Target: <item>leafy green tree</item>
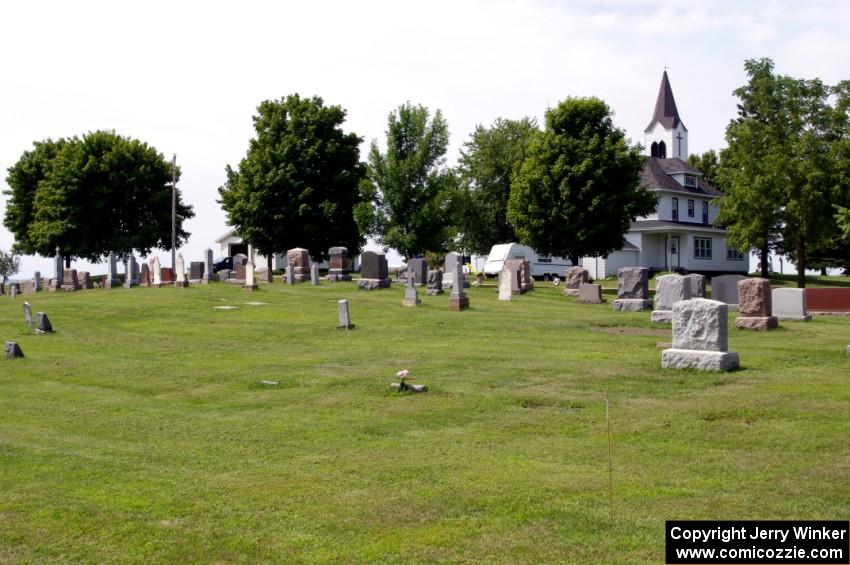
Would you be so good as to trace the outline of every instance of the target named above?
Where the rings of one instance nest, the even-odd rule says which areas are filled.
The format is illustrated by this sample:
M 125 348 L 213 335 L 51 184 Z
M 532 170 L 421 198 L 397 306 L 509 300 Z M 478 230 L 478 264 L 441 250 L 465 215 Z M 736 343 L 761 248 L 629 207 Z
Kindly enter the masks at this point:
M 7 183 L 10 188 L 5 192 L 9 197 L 4 224 L 15 235 L 15 249 L 23 253 L 52 256 L 58 246 L 70 265 L 71 256 L 95 261 L 111 252 L 126 254 L 134 250 L 146 255 L 154 248 L 171 249 L 171 230 L 172 166 L 153 148 L 135 139 L 120 136 L 111 131 L 88 132 L 84 137 L 37 142 L 8 171 Z M 192 208 L 177 198 L 177 241 L 185 241 L 189 235 L 182 227 L 183 221 L 194 216 Z
M 723 189 L 720 185 L 720 181 L 717 176 L 717 172 L 719 167 L 719 156 L 714 150 L 710 150 L 698 155 L 693 154 L 688 157 L 688 163 L 693 166 L 699 169 L 703 172 L 703 179 L 714 186 Z
M 462 149 L 458 171 L 461 184 L 462 208 L 461 233 L 464 248 L 479 254 L 487 253 L 494 244 L 517 241 L 517 235 L 507 219 L 507 210 L 513 178 L 523 161 L 530 141 L 539 130 L 535 119 L 508 120 L 499 118 L 488 128 L 478 125 Z
M 13 252 L 5 252 L 4 250 L 0 250 L 0 275 L 3 283 L 7 282 L 10 276 L 15 274 L 19 271 L 20 263 L 20 258 Z
M 357 208 L 356 216 L 362 231 L 376 237 L 379 244 L 397 249 L 406 258 L 432 251 L 440 251 L 449 247 L 456 232 L 457 216 L 457 183 L 455 175 L 444 166 L 449 137 L 448 125 L 438 109 L 432 119 L 426 107 L 407 102 L 389 115 L 388 121 L 386 154 L 380 151 L 377 141 L 373 139 L 369 156 L 369 178 L 360 185 L 365 202 Z
M 793 257 L 798 271 L 797 282 L 799 288 L 805 287 L 805 269 L 809 266 L 807 255 L 810 250 L 827 249 L 838 230 L 832 205 L 848 202 L 848 147 L 847 84 L 830 87 L 817 80 L 803 80 L 775 74 L 771 59 L 748 60 L 745 65 L 750 82 L 734 92 L 740 98 L 738 118 L 727 126 L 728 149 L 723 151 L 719 176 L 727 195 L 721 200 L 717 222 L 726 227 L 731 243 L 742 249 L 759 249 L 761 254 L 762 276 L 767 276 L 769 247 Z M 833 94 L 837 101 L 831 105 L 830 98 Z
M 547 110 L 545 130 L 533 138 L 526 152 L 526 157 L 514 182 L 508 206 L 508 217 L 521 241 L 541 253 L 570 258 L 574 266 L 582 256 L 605 255 L 621 247 L 631 223 L 639 216 L 651 213 L 656 208 L 656 200 L 640 183 L 640 175 L 644 162 L 639 147 L 630 147 L 622 130 L 614 126 L 610 109 L 604 102 L 596 98 L 569 98 L 554 108 Z
M 365 168 L 359 159 L 359 145 L 362 139 L 353 133 L 345 133 L 341 128 L 347 112 L 339 106 L 325 106 L 321 97 L 302 98 L 296 93 L 282 99 L 265 101 L 260 104 L 253 119 L 256 137 L 250 140 L 247 153 L 236 169 L 226 166 L 227 181 L 219 190 L 221 204 L 227 215 L 228 223 L 236 228 L 240 236 L 268 258 L 270 269 L 272 255 L 296 247 L 308 248 L 315 259 L 325 258 L 330 247 L 343 245 L 356 254 L 365 242 L 354 220 L 353 211 L 361 201 L 358 186 L 365 173 Z

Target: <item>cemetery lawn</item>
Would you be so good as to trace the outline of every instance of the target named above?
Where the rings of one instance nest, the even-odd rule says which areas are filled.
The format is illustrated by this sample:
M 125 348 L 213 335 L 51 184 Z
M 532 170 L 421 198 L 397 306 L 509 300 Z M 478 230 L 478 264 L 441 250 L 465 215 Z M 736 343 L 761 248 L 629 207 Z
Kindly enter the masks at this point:
M 730 329 L 730 349 L 740 353 L 742 370 L 727 375 L 661 370 L 658 343 L 670 341 L 670 329 L 650 324 L 649 313 L 613 313 L 610 305 L 580 305 L 547 284 L 508 303 L 499 302 L 494 283 L 469 290 L 471 310 L 450 313 L 446 296 L 423 296 L 420 308 L 402 308 L 403 287 L 365 293 L 350 283 L 263 286 L 253 294 L 223 283 L 187 288 L 95 290 L 0 299 L 0 338 L 19 342 L 27 358 L 0 361 L 0 563 L 88 562 L 93 563 L 419 562 L 662 563 L 666 519 L 848 519 L 850 515 L 850 362 L 844 352 L 850 341 L 850 317 L 816 316 L 812 322 L 783 322 L 776 332 L 759 333 Z M 22 301 L 49 315 L 57 333 L 38 337 L 23 322 Z M 426 394 L 395 394 L 389 386 L 400 368 L 431 389 Z M 610 507 L 605 396 L 609 395 L 614 461 L 613 503 Z M 354 331 L 337 331 L 337 299 L 349 298 Z

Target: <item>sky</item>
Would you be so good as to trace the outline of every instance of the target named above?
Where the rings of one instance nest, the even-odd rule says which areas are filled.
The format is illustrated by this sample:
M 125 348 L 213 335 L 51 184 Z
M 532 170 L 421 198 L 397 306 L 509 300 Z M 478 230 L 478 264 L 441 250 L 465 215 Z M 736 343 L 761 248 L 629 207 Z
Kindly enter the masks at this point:
M 75 1 L 9 2 L 0 4 L 0 163 L 3 175 L 35 141 L 106 129 L 147 142 L 170 159 L 175 152 L 183 174 L 179 186 L 184 201 L 194 206 L 196 217 L 185 224 L 192 237 L 180 251 L 187 260 L 201 260 L 203 251 L 227 230 L 225 215 L 216 201 L 226 165 L 238 165 L 253 135 L 252 118 L 259 102 L 297 92 L 347 109 L 346 129 L 363 137 L 362 159 L 373 138 L 383 147 L 388 113 L 407 101 L 443 111 L 452 135 L 446 164 L 454 166 L 462 145 L 477 124 L 489 125 L 497 118 L 536 117 L 541 124 L 546 108 L 570 96 L 597 96 L 615 112 L 614 121 L 634 143 L 641 143 L 653 109 L 662 73 L 667 68 L 681 118 L 689 131 L 690 153 L 723 148 L 725 128 L 737 111 L 733 90 L 747 81 L 742 66 L 748 58 L 771 57 L 779 73 L 833 83 L 850 77 L 850 2 L 688 1 L 508 1 L 500 0 L 360 1 L 124 2 Z M 23 257 L 20 278 L 53 273 L 49 258 Z M 14 241 L 10 233 L 0 225 L 0 249 L 8 250 Z M 106 266 L 79 261 L 76 268 L 103 274 Z M 0 211 L 5 212 L 5 196 L 0 195 Z M 169 252 L 158 253 L 169 265 Z

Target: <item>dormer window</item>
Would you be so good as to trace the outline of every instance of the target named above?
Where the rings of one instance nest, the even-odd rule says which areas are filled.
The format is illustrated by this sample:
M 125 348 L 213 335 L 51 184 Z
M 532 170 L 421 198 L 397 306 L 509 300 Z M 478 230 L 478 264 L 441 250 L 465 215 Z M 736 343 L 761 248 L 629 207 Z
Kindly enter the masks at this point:
M 684 185 L 687 187 L 696 187 L 697 185 L 696 176 L 694 175 L 686 174 L 684 177 Z

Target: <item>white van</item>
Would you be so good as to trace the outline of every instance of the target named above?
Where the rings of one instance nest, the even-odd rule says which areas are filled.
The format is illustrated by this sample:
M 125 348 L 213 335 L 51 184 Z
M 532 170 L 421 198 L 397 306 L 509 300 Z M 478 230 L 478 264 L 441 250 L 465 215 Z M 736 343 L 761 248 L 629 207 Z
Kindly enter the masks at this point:
M 484 274 L 489 275 L 498 275 L 506 260 L 517 259 L 523 259 L 529 261 L 532 276 L 548 281 L 555 276 L 563 277 L 565 270 L 572 265 L 568 260 L 560 257 L 540 256 L 530 247 L 516 243 L 496 244 L 491 249 L 484 267 Z

